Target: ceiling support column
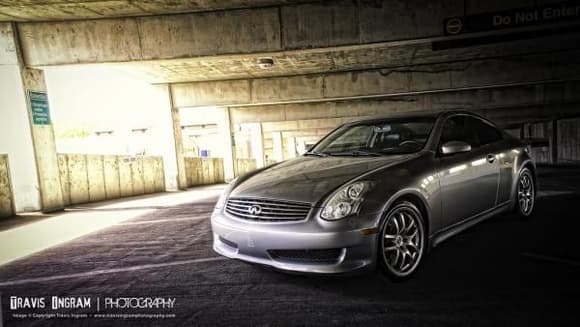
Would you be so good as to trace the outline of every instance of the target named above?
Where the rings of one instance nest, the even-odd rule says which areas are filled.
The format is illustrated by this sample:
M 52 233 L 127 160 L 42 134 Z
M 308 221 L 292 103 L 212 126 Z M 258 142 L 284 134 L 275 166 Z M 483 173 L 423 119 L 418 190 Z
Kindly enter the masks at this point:
M 51 116 L 43 70 L 27 68 L 22 58 L 19 47 L 19 41 L 16 36 L 15 24 L 0 24 L 0 110 L 2 118 L 0 122 L 0 153 L 7 153 L 11 168 L 10 174 L 14 190 L 15 206 L 16 212 L 40 210 L 47 212 L 62 210 L 64 206 L 54 132 Z
M 173 107 L 172 95 L 168 84 L 153 85 L 156 91 L 159 109 L 159 116 L 157 120 L 160 132 L 159 141 L 162 145 L 162 152 L 166 190 L 169 191 L 183 190 L 187 189 L 187 179 L 183 149 L 182 133 L 180 119 L 179 109 Z
M 235 176 L 235 162 L 233 138 L 229 107 L 223 107 L 223 121 L 218 123 L 218 126 L 220 130 L 221 136 L 223 140 L 224 156 L 224 178 L 226 182 L 231 181 Z

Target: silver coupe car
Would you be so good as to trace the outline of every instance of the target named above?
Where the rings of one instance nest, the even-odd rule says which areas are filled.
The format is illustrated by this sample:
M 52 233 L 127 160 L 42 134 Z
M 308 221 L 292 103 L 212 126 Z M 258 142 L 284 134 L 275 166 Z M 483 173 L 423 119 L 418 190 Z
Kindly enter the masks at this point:
M 536 188 L 535 167 L 531 159 L 529 148 L 482 117 L 466 112 L 455 111 L 424 115 L 413 115 L 367 120 L 344 124 L 326 136 L 302 156 L 257 170 L 236 179 L 230 183 L 218 201 L 211 219 L 214 250 L 224 256 L 292 272 L 330 274 L 343 273 L 379 267 L 393 280 L 406 279 L 415 272 L 429 250 L 451 236 L 493 215 L 511 210 L 524 217 L 531 215 L 534 208 Z

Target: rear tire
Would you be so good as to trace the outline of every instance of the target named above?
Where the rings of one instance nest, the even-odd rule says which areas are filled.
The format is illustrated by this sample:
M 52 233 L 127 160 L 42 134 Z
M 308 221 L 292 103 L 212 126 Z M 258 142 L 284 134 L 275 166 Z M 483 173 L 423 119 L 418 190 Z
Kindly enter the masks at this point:
M 388 212 L 381 227 L 379 237 L 377 259 L 382 272 L 391 280 L 397 282 L 406 280 L 412 276 L 416 271 L 421 263 L 426 251 L 426 230 L 423 217 L 419 209 L 413 203 L 406 201 L 397 202 Z
M 536 194 L 536 186 L 533 174 L 529 168 L 523 168 L 518 176 L 518 180 L 516 185 L 515 200 L 515 211 L 518 216 L 525 218 L 530 217 L 532 214 L 535 206 Z

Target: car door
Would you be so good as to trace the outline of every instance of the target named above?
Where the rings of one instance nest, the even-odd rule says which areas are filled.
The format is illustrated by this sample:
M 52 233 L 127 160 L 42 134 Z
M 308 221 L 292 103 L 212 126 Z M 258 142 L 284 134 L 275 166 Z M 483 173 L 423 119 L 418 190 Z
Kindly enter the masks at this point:
M 476 177 L 475 184 L 480 191 L 478 195 L 478 212 L 489 210 L 497 205 L 500 180 L 500 154 L 504 147 L 500 143 L 503 137 L 501 133 L 493 126 L 478 118 L 468 117 L 468 124 L 473 132 L 477 148 L 473 151 L 479 154 L 470 164 Z
M 477 118 L 473 118 L 467 115 L 456 115 L 448 118 L 444 124 L 439 144 L 439 148 L 448 141 L 461 141 L 471 145 L 471 151 L 449 155 L 440 155 L 440 179 L 442 206 L 442 214 L 445 226 L 453 224 L 494 207 L 496 201 L 499 172 L 498 162 L 491 148 L 494 144 L 481 144 L 477 133 L 481 127 Z

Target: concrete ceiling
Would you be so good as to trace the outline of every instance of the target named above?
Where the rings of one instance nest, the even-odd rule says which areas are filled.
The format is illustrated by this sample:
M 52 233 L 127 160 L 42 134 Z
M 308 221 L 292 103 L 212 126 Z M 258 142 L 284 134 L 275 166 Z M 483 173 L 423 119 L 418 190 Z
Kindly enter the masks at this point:
M 400 56 L 393 58 L 394 52 L 392 48 L 388 47 L 371 46 L 367 47 L 362 47 L 330 48 L 311 50 L 291 51 L 259 54 L 190 58 L 167 60 L 118 63 L 112 63 L 107 65 L 137 76 L 152 83 L 172 83 L 196 81 L 222 80 L 297 75 L 381 67 L 388 63 L 392 64 L 403 61 L 410 61 Z M 264 57 L 273 58 L 274 64 L 273 68 L 263 69 L 258 66 L 258 60 Z
M 218 0 L 145 0 L 136 1 L 130 0 L 0 0 L 0 21 L 41 21 L 87 19 L 155 15 L 218 10 L 270 6 L 297 3 L 316 2 L 311 0 L 230 0 L 226 1 Z
M 380 43 L 365 45 L 347 46 L 254 54 L 247 54 L 224 56 L 216 56 L 163 60 L 140 61 L 102 64 L 115 68 L 152 83 L 172 83 L 286 76 L 360 70 L 378 68 L 393 68 L 418 65 L 427 65 L 454 61 L 478 59 L 525 54 L 565 50 L 576 47 L 566 41 L 571 37 L 580 38 L 580 32 L 550 38 L 539 45 L 538 39 L 523 40 L 505 44 L 500 48 L 492 44 L 479 46 L 434 51 L 429 41 L 408 43 L 406 44 Z M 260 57 L 271 57 L 274 61 L 274 67 L 267 69 L 259 68 L 257 62 Z M 416 69 L 433 71 L 434 75 L 439 68 L 433 65 Z

